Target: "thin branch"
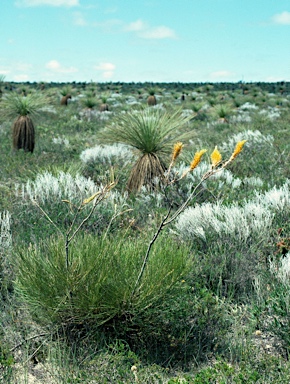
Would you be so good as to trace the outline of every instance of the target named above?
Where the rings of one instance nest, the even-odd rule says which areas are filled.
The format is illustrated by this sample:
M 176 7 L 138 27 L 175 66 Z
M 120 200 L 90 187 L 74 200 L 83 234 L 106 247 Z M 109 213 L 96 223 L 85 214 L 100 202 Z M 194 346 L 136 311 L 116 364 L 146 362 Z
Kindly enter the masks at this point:
M 154 235 L 149 244 L 143 262 L 139 275 L 137 279 L 133 290 L 131 294 L 131 298 L 135 294 L 137 287 L 143 275 L 149 257 L 150 251 L 154 243 L 165 225 L 166 225 L 165 222 L 167 219 L 171 211 L 171 207 L 168 212 L 164 218 L 163 219 Z
M 82 226 L 89 220 L 93 213 L 95 209 L 99 202 L 100 203 L 105 197 L 105 195 L 107 192 L 108 191 L 104 192 L 102 196 L 101 196 L 97 199 L 95 201 L 91 209 L 91 210 L 87 216 L 88 217 L 85 217 L 73 233 L 68 239 L 69 242 L 73 239 Z
M 63 234 L 59 227 L 56 225 L 48 215 L 40 206 L 36 200 L 33 200 L 33 204 L 35 204 L 47 219 L 61 234 L 63 237 Z
M 93 213 L 97 205 L 105 198 L 107 194 L 110 190 L 115 184 L 113 181 L 111 184 L 105 186 L 98 196 L 96 196 L 95 200 L 91 209 L 89 213 L 82 221 L 71 235 L 70 234 L 76 221 L 76 219 L 84 204 L 84 202 L 82 202 L 77 211 L 71 224 L 69 229 L 66 234 L 65 248 L 66 262 L 66 267 L 68 270 L 69 266 L 69 245 L 70 243 L 79 231 L 84 224 L 89 220 Z M 94 195 L 92 197 L 88 199 L 88 203 L 92 198 Z
M 25 343 L 28 341 L 32 340 L 36 338 L 45 336 L 49 334 L 50 333 L 40 333 L 42 334 L 38 334 L 31 337 L 27 338 L 21 342 L 17 344 L 17 345 L 10 349 L 10 352 L 12 352 L 23 345 Z
M 112 223 L 114 219 L 123 214 L 127 212 L 129 212 L 133 210 L 134 209 L 130 208 L 128 209 L 118 213 L 115 213 L 110 220 L 110 221 L 104 234 L 103 238 L 105 239 L 108 233 Z

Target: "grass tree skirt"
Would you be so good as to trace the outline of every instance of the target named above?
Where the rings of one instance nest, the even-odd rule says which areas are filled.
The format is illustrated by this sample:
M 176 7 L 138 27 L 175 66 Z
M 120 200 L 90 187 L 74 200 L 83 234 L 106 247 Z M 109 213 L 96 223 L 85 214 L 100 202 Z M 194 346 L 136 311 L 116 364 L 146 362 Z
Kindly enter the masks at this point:
M 133 168 L 131 172 L 130 176 L 128 180 L 127 187 L 128 191 L 140 191 L 141 187 L 145 186 L 151 190 L 156 189 L 164 177 L 165 170 L 165 166 L 162 162 L 157 155 L 148 153 L 150 154 L 145 154 L 141 157 L 139 159 Z
M 35 131 L 33 122 L 30 117 L 27 115 L 25 116 L 19 116 L 16 120 L 13 126 L 13 148 L 16 150 L 22 149 L 27 152 L 33 152 L 35 144 Z

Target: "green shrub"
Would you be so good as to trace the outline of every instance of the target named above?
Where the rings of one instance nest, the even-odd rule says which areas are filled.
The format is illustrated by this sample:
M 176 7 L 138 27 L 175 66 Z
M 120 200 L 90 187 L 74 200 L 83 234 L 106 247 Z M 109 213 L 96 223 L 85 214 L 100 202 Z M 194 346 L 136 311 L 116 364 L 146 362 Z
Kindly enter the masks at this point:
M 190 281 L 181 280 L 166 298 L 159 300 L 158 305 L 152 306 L 132 321 L 131 328 L 126 334 L 132 348 L 148 361 L 154 362 L 164 366 L 175 366 L 177 365 L 185 367 L 193 363 L 204 361 L 210 353 L 217 352 L 223 348 L 225 344 L 225 337 L 230 325 L 230 321 L 227 315 L 227 305 L 210 291 L 199 284 L 190 284 Z
M 142 312 L 147 308 L 153 306 L 162 298 L 166 297 L 179 279 L 186 273 L 188 266 L 188 249 L 178 245 L 168 238 L 165 245 L 160 241 L 155 246 L 146 267 L 142 280 L 133 294 L 133 290 L 139 274 L 147 246 L 145 238 L 100 238 L 89 235 L 77 237 L 70 250 L 70 262 L 67 269 L 64 242 L 61 238 L 52 238 L 28 249 L 20 249 L 17 255 L 17 270 L 16 289 L 33 314 L 41 323 L 65 327 L 90 325 L 99 326 L 115 318 L 135 316 Z

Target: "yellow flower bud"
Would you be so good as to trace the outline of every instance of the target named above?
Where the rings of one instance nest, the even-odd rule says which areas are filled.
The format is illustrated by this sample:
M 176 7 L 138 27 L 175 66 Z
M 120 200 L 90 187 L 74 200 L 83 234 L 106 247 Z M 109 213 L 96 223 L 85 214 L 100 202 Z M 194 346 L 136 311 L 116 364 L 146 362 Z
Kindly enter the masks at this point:
M 180 154 L 183 147 L 183 143 L 181 142 L 177 142 L 174 146 L 172 157 L 172 161 L 174 161 Z
M 196 168 L 200 162 L 203 155 L 206 151 L 207 150 L 203 149 L 200 151 L 195 153 L 195 155 L 190 165 L 190 170 L 192 170 Z
M 84 205 L 87 204 L 97 197 L 101 192 L 100 191 L 94 194 L 90 197 L 84 200 L 82 204 Z
M 222 156 L 219 151 L 218 152 L 217 145 L 211 155 L 211 157 L 212 167 L 216 167 L 221 161 L 222 160 Z
M 242 151 L 243 147 L 247 140 L 243 140 L 237 143 L 234 151 L 232 155 L 231 156 L 231 160 L 235 159 L 240 152 Z

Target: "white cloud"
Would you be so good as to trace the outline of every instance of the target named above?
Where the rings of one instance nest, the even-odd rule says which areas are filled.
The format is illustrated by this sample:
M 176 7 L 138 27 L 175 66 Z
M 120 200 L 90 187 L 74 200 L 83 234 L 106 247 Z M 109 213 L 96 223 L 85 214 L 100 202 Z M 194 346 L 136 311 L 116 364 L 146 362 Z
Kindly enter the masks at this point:
M 105 10 L 104 11 L 105 14 L 109 14 L 116 13 L 118 9 L 117 7 L 110 7 Z
M 101 62 L 100 64 L 94 67 L 95 70 L 102 71 L 102 77 L 107 80 L 112 78 L 114 74 L 114 71 L 116 67 L 113 63 L 107 62 Z
M 80 26 L 86 26 L 88 24 L 85 19 L 81 12 L 75 12 L 74 15 L 74 24 Z
M 102 76 L 104 79 L 108 79 L 107 80 L 112 78 L 114 74 L 114 72 L 112 71 L 106 71 L 104 72 L 103 72 Z
M 171 29 L 167 27 L 163 26 L 159 26 L 159 27 L 150 28 L 147 30 L 146 30 L 140 34 L 140 37 L 147 39 L 159 39 L 172 38 L 176 38 L 176 36 L 175 32 Z
M 66 7 L 78 6 L 79 4 L 79 0 L 20 0 L 16 2 L 16 5 L 21 6 L 30 7 L 47 5 L 50 6 L 57 6 L 55 7 L 62 6 L 68 6 Z
M 78 69 L 74 67 L 64 67 L 56 60 L 52 60 L 47 63 L 46 63 L 45 67 L 50 70 L 54 72 L 61 73 L 71 73 L 78 72 Z
M 1 66 L 0 69 L 0 74 L 5 75 L 9 75 L 9 77 L 12 77 L 13 81 L 28 81 L 29 77 L 29 73 L 30 73 L 33 67 L 32 64 L 27 63 L 23 62 L 17 62 L 13 61 L 13 63 L 9 63 L 8 65 Z
M 103 62 L 93 68 L 97 69 L 95 70 L 108 71 L 112 71 L 117 67 L 113 64 L 108 62 Z
M 24 82 L 29 80 L 29 76 L 26 74 L 21 74 L 17 75 L 14 75 L 13 80 L 17 82 Z
M 275 14 L 272 18 L 273 22 L 277 24 L 290 25 L 290 12 L 285 11 L 279 14 Z
M 109 19 L 103 22 L 96 22 L 92 23 L 92 25 L 93 27 L 102 28 L 104 32 L 109 33 L 116 31 L 118 31 L 118 27 L 123 24 L 122 23 L 120 20 L 116 19 Z
M 8 75 L 10 72 L 10 70 L 4 68 L 0 68 L 0 75 Z
M 125 27 L 125 30 L 128 31 L 142 31 L 146 29 L 146 25 L 143 21 L 139 19 L 134 22 L 132 22 Z
M 164 26 L 160 26 L 152 27 L 147 24 L 140 19 L 137 20 L 128 24 L 124 29 L 126 31 L 132 32 L 136 32 L 138 37 L 146 39 L 155 39 L 176 38 L 176 35 L 174 30 L 168 27 Z
M 16 71 L 23 72 L 27 72 L 31 70 L 32 69 L 32 65 L 24 62 L 17 62 L 16 64 L 15 62 L 14 68 Z
M 219 71 L 218 71 L 210 73 L 210 78 L 213 79 L 226 79 L 235 77 L 236 74 L 233 72 L 232 72 L 225 70 L 221 70 Z

